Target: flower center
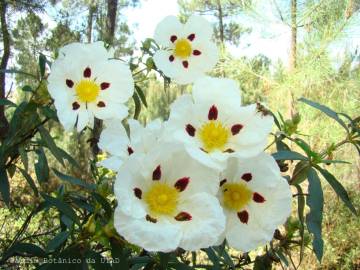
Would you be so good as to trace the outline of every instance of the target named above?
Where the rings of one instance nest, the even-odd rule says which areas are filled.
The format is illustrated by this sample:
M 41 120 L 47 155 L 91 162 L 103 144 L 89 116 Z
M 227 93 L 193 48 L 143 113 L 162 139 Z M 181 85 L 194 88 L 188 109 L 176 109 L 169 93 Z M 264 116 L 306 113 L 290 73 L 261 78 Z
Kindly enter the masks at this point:
M 152 216 L 167 215 L 174 215 L 176 211 L 179 194 L 179 192 L 176 188 L 163 183 L 155 182 L 145 194 L 144 196 L 144 200 L 147 204 L 149 209 Z
M 190 42 L 186 39 L 179 39 L 175 44 L 174 55 L 182 59 L 188 58 L 190 56 L 192 52 L 192 48 Z
M 221 122 L 217 121 L 210 121 L 204 124 L 203 124 L 199 131 L 199 137 L 203 145 L 204 150 L 208 152 L 211 152 L 215 150 L 224 150 L 224 148 L 228 141 L 229 137 L 230 136 L 229 131 Z
M 248 204 L 252 197 L 253 192 L 249 189 L 248 189 L 246 185 L 241 183 L 227 183 L 222 186 L 223 195 L 223 202 L 224 206 L 231 210 L 239 211 L 242 209 Z
M 76 84 L 75 89 L 77 95 L 80 101 L 85 102 L 91 102 L 95 101 L 100 91 L 100 86 L 94 82 L 90 80 L 83 79 L 78 83 Z

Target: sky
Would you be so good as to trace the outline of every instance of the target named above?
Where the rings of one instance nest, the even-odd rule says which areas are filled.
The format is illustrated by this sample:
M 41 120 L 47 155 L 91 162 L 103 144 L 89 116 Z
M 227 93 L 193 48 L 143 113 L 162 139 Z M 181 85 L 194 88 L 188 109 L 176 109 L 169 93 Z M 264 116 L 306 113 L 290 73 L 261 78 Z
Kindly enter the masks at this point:
M 250 34 L 245 34 L 240 40 L 240 45 L 236 47 L 231 45 L 227 47 L 232 55 L 238 57 L 243 56 L 252 57 L 261 54 L 265 55 L 275 63 L 279 60 L 283 62 L 285 66 L 287 65 L 290 51 L 290 40 L 291 34 L 290 27 L 281 21 L 275 7 L 271 1 L 258 1 L 258 5 L 255 11 L 244 14 L 236 18 L 244 27 L 250 27 L 252 30 Z M 148 37 L 152 37 L 157 24 L 167 15 L 179 15 L 179 8 L 177 4 L 177 0 L 140 0 L 140 7 L 125 9 L 125 15 L 130 26 L 133 26 L 134 37 L 138 44 Z M 335 67 L 344 59 L 344 53 L 347 49 L 354 50 L 360 46 L 360 24 L 356 25 L 348 28 L 346 31 L 349 35 L 342 38 L 330 46 L 330 53 Z
M 269 6 L 266 5 L 262 7 L 265 11 L 264 18 L 266 17 L 266 22 L 253 18 L 250 16 L 242 16 L 238 18 L 241 22 L 243 26 L 252 27 L 252 33 L 243 37 L 239 46 L 238 47 L 232 46 L 228 48 L 234 56 L 247 56 L 251 57 L 261 53 L 265 55 L 275 62 L 279 59 L 285 62 L 287 61 L 289 51 L 290 35 L 290 29 L 279 20 L 278 20 Z M 176 0 L 142 0 L 139 7 L 127 9 L 125 12 L 129 25 L 133 25 L 134 37 L 138 42 L 152 36 L 157 24 L 165 17 L 169 15 L 179 15 L 179 8 Z
M 235 20 L 245 27 L 252 28 L 252 32 L 241 37 L 239 47 L 228 45 L 227 47 L 231 54 L 236 57 L 244 56 L 251 57 L 261 54 L 265 55 L 275 63 L 280 59 L 286 67 L 288 62 L 290 47 L 290 27 L 281 21 L 275 7 L 270 0 L 256 2 L 258 3 L 254 11 L 239 15 Z M 140 0 L 140 6 L 127 8 L 122 10 L 122 16 L 125 16 L 128 24 L 133 32 L 133 37 L 136 42 L 136 46 L 140 47 L 142 41 L 149 37 L 152 37 L 157 24 L 167 15 L 179 15 L 179 8 L 177 4 L 177 0 Z M 360 47 L 360 23 L 346 30 L 349 34 L 348 37 L 344 37 L 330 46 L 330 53 L 332 56 L 334 64 L 342 62 L 344 55 L 344 51 L 347 49 L 355 50 L 355 48 Z M 56 8 L 49 6 L 42 18 L 51 27 L 56 27 Z M 85 9 L 76 13 L 72 19 L 79 24 L 86 23 L 87 10 Z M 214 20 L 214 18 L 206 17 L 210 20 Z

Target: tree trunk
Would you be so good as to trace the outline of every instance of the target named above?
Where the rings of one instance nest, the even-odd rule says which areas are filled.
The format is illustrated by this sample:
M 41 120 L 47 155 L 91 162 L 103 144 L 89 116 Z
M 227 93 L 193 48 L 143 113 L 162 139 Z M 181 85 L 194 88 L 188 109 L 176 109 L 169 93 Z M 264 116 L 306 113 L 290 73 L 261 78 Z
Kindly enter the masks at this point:
M 289 70 L 292 71 L 296 68 L 297 46 L 297 0 L 291 0 L 291 38 L 290 51 L 289 66 Z
M 116 17 L 118 4 L 118 0 L 108 0 L 107 3 L 107 11 L 106 32 L 106 39 L 105 41 L 111 45 L 113 44 L 115 34 L 116 24 Z M 94 158 L 95 158 L 100 151 L 98 144 L 99 139 L 102 128 L 102 120 L 95 118 L 94 127 L 93 131 L 92 132 L 92 151 Z
M 224 30 L 223 17 L 223 13 L 222 9 L 221 2 L 220 0 L 217 0 L 218 10 L 219 29 L 219 37 L 222 45 L 224 42 Z
M 92 41 L 92 37 L 93 21 L 94 15 L 96 11 L 97 8 L 93 1 L 89 4 L 89 7 L 88 21 L 87 28 L 87 39 L 88 43 L 91 43 Z
M 10 55 L 10 37 L 6 20 L 6 14 L 7 4 L 5 0 L 1 0 L 0 3 L 1 28 L 1 30 L 3 41 L 3 53 L 0 66 L 0 70 L 6 70 L 7 66 Z M 8 130 L 9 124 L 5 116 L 5 110 L 4 106 L 0 105 L 0 141 L 4 138 Z M 6 92 L 6 76 L 5 72 L 0 72 L 0 98 L 4 99 Z
M 117 12 L 118 0 L 108 0 L 107 11 L 107 42 L 111 45 L 112 45 L 114 38 L 115 34 L 116 22 L 116 16 Z

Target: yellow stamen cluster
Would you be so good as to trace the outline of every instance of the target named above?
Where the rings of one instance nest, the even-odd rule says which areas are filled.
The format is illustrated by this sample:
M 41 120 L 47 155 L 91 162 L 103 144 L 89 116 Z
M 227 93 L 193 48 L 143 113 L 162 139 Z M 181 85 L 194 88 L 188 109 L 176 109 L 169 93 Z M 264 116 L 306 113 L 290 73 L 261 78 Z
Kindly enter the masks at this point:
M 179 191 L 175 187 L 167 185 L 168 184 L 158 182 L 154 182 L 148 191 L 144 195 L 144 200 L 147 204 L 150 211 L 150 215 L 156 217 L 160 215 L 172 215 L 176 214 L 176 210 L 179 196 Z
M 180 39 L 175 42 L 174 55 L 182 59 L 186 59 L 187 58 L 191 55 L 192 51 L 192 47 L 190 43 L 187 39 Z
M 85 102 L 94 102 L 98 96 L 100 91 L 100 86 L 93 81 L 85 79 L 83 79 L 78 83 L 76 84 L 75 89 L 77 95 L 80 101 Z
M 250 201 L 252 196 L 252 192 L 245 184 L 241 183 L 226 183 L 222 186 L 223 196 L 223 202 L 224 206 L 231 210 L 239 211 L 245 207 L 249 202 Z
M 210 121 L 206 123 L 199 129 L 198 135 L 203 145 L 203 149 L 208 152 L 213 152 L 211 151 L 218 150 L 223 151 L 227 143 L 230 136 L 230 132 L 229 131 L 221 122 L 217 121 Z

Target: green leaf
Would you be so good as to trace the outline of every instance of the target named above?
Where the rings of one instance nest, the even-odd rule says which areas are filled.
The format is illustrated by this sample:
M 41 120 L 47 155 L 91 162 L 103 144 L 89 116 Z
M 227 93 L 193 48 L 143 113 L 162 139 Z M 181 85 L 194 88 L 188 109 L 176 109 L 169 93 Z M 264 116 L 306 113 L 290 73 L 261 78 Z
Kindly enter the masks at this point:
M 16 107 L 17 105 L 9 100 L 7 99 L 5 99 L 1 98 L 0 101 L 0 106 L 5 106 Z
M 64 162 L 62 158 L 62 153 L 56 145 L 53 139 L 49 133 L 44 127 L 45 126 L 41 126 L 38 128 L 40 133 L 41 137 L 44 141 L 51 152 L 60 163 L 64 166 L 65 166 Z
M 311 167 L 308 161 L 301 161 L 297 163 L 294 169 L 290 182 L 293 185 L 299 184 L 301 183 L 307 178 L 308 172 Z
M 80 225 L 80 221 L 79 221 L 78 217 L 73 209 L 65 202 L 57 198 L 49 196 L 49 195 L 42 193 L 42 196 L 45 200 L 48 203 L 52 206 L 56 207 L 59 211 L 68 217 L 72 220 L 79 225 Z
M 34 192 L 37 197 L 38 195 L 38 190 L 34 181 L 31 176 L 27 173 L 27 171 L 19 167 L 18 168 L 30 186 Z
M 10 200 L 10 187 L 6 170 L 4 168 L 0 168 L 0 192 L 3 200 L 7 206 L 9 206 Z
M 278 152 L 283 151 L 291 151 L 288 145 L 287 145 L 279 138 L 277 138 L 276 141 L 276 148 Z
M 10 178 L 11 179 L 14 175 L 16 171 L 16 166 L 14 164 L 10 164 L 7 169 L 8 174 Z
M 53 168 L 52 169 L 53 171 L 58 178 L 69 183 L 83 187 L 89 190 L 94 190 L 96 189 L 96 185 L 95 184 L 91 184 L 84 182 L 84 181 L 74 177 L 67 175 L 64 174 L 60 172 Z
M 154 58 L 150 57 L 146 60 L 146 64 L 147 72 L 149 72 L 153 69 L 155 68 L 155 64 L 153 59 Z
M 61 226 L 61 227 L 63 230 L 67 228 L 72 229 L 74 223 L 72 219 L 71 219 L 67 216 L 63 214 L 62 213 L 60 218 L 61 224 L 60 222 Z M 64 225 L 66 226 L 63 226 Z
M 288 267 L 289 265 L 289 263 L 286 257 L 281 250 L 277 250 L 279 251 L 276 251 L 276 254 L 283 263 Z
M 273 116 L 274 122 L 279 130 L 281 130 L 281 126 L 280 123 L 274 113 L 270 111 L 271 115 Z
M 272 260 L 270 258 L 267 254 L 264 254 L 264 255 L 256 257 L 254 263 L 253 270 L 271 270 L 272 268 Z
M 305 200 L 305 196 L 300 194 L 304 194 L 300 185 L 295 185 L 296 188 L 298 193 L 297 199 L 298 207 L 298 216 L 300 223 L 300 227 L 299 231 L 301 240 L 300 255 L 300 262 L 302 261 L 304 253 L 305 248 L 304 233 L 305 226 L 304 225 L 304 218 Z
M 101 270 L 111 270 L 112 268 L 111 266 L 104 257 L 100 254 L 94 251 L 90 250 L 88 250 L 85 255 L 85 257 L 87 260 L 88 265 L 90 265 L 94 268 L 92 269 Z
M 95 209 L 93 205 L 87 203 L 85 198 L 77 197 L 75 197 L 70 195 L 71 198 L 73 203 L 77 205 L 78 207 L 86 210 L 91 213 L 94 213 Z
M 80 170 L 80 166 L 76 160 L 70 155 L 65 151 L 63 149 L 59 148 L 58 148 L 64 159 L 68 160 L 69 163 L 75 167 L 79 168 Z
M 47 159 L 43 149 L 41 148 L 39 148 L 36 152 L 38 156 L 38 161 L 34 164 L 35 170 L 36 175 L 39 182 L 42 183 L 47 182 L 49 178 L 49 169 Z
M 308 158 L 299 153 L 292 151 L 279 151 L 277 152 L 272 154 L 275 160 L 308 160 Z
M 112 208 L 110 204 L 109 203 L 106 198 L 105 198 L 99 194 L 95 192 L 93 192 L 92 195 L 95 199 L 103 208 L 104 209 L 107 216 L 109 219 L 112 215 Z
M 329 160 L 325 159 L 321 161 L 318 163 L 323 163 L 328 164 L 332 163 L 337 164 L 351 164 L 350 162 L 339 160 Z
M 24 148 L 25 147 L 20 146 L 19 148 L 20 158 L 21 156 L 21 161 L 23 164 L 26 171 L 28 171 L 28 155 Z
M 113 265 L 112 269 L 115 270 L 127 270 L 129 269 L 129 265 L 128 258 L 130 257 L 131 251 L 125 248 L 122 243 L 118 242 L 116 239 L 112 238 L 110 239 L 111 251 L 111 255 L 114 260 L 119 260 L 119 263 L 113 263 Z
M 309 206 L 310 210 L 306 217 L 306 222 L 309 232 L 313 234 L 313 241 L 312 243 L 313 249 L 319 262 L 321 261 L 323 254 L 322 226 L 323 204 L 324 204 L 323 193 L 320 180 L 315 170 L 311 168 L 308 173 L 309 186 L 308 187 L 308 194 L 307 198 L 306 203 Z
M 23 88 L 22 86 L 22 91 L 27 92 L 33 92 L 33 90 L 31 86 L 27 85 L 26 84 Z
M 158 253 L 160 261 L 160 265 L 162 269 L 168 269 L 168 264 L 171 258 L 170 259 L 171 255 L 172 254 L 168 253 L 160 252 Z
M 131 262 L 129 263 L 133 265 L 142 264 L 148 264 L 148 263 L 153 261 L 153 259 L 151 257 L 147 256 L 142 256 L 140 257 L 132 257 L 128 260 Z
M 62 270 L 66 269 L 71 270 L 83 270 L 88 269 L 86 264 L 86 260 L 84 259 L 83 254 L 86 250 L 84 250 L 84 246 L 80 246 L 78 243 L 67 248 L 61 252 L 58 256 L 50 258 L 52 259 L 49 263 L 41 265 L 44 266 L 50 266 L 44 269 L 48 270 Z M 59 261 L 68 262 L 68 261 L 73 263 L 69 264 L 71 263 L 59 263 Z
M 34 75 L 23 71 L 12 69 L 0 69 L 0 73 L 4 73 L 15 74 L 13 73 L 18 74 L 20 74 L 32 77 L 32 78 L 37 79 L 37 76 Z
M 67 231 L 63 231 L 58 234 L 51 240 L 48 243 L 46 247 L 46 252 L 49 252 L 54 251 L 64 243 L 67 239 L 69 235 L 69 232 Z
M 216 270 L 214 269 L 218 269 L 220 270 L 221 268 L 219 262 L 219 260 L 215 252 L 212 247 L 208 247 L 210 248 L 203 249 L 207 255 L 209 259 L 213 264 L 213 269 Z
M 295 142 L 309 157 L 312 157 L 317 158 L 318 156 L 318 154 L 312 151 L 310 146 L 303 140 L 299 138 L 297 138 L 296 137 Z
M 331 186 L 336 193 L 348 208 L 356 215 L 357 215 L 357 212 L 350 199 L 347 192 L 340 182 L 328 171 L 318 166 L 316 166 L 316 168 L 322 175 L 325 179 Z
M 146 108 L 147 108 L 148 105 L 147 104 L 146 97 L 144 93 L 141 88 L 137 85 L 135 85 L 135 88 L 137 93 L 141 100 L 141 101 Z
M 43 78 L 45 73 L 46 63 L 46 59 L 45 55 L 41 54 L 39 56 L 39 65 L 41 78 Z
M 58 119 L 56 111 L 54 110 L 49 106 L 45 106 L 40 108 L 42 112 L 47 118 L 52 119 L 58 121 Z
M 188 265 L 181 262 L 177 262 L 179 263 L 170 263 L 169 266 L 171 266 L 171 269 L 180 270 L 193 270 L 194 268 Z
M 46 254 L 44 250 L 38 246 L 30 243 L 20 243 L 18 242 L 13 245 L 4 256 L 4 257 L 8 258 L 14 255 L 19 254 L 24 254 L 33 255 L 39 257 L 46 257 Z
M 139 98 L 136 92 L 134 92 L 133 97 L 134 102 L 135 106 L 134 119 L 138 119 L 139 115 L 141 111 L 141 103 Z
M 346 125 L 342 119 L 340 118 L 339 117 L 337 113 L 326 106 L 320 104 L 316 102 L 314 102 L 304 98 L 300 98 L 299 101 L 303 102 L 321 111 L 331 118 L 335 120 L 337 122 L 342 126 L 348 131 L 348 129 Z

